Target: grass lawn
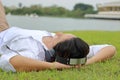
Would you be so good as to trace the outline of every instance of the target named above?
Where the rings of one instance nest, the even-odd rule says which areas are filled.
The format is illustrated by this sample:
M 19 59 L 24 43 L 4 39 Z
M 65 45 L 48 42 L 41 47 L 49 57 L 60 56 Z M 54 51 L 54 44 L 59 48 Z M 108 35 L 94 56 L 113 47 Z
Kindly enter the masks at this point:
M 79 37 L 83 39 L 87 42 L 90 44 L 88 45 L 97 44 L 111 44 L 115 46 L 117 50 L 117 54 L 112 58 L 111 59 L 104 62 L 98 63 L 97 63 L 83 67 L 82 67 L 79 69 L 70 69 L 61 71 L 53 70 L 49 70 L 37 72 L 31 72 L 27 73 L 23 72 L 19 73 L 20 72 L 16 73 L 8 72 L 8 73 L 1 70 L 0 71 L 0 80 L 120 80 L 119 77 L 120 79 L 120 31 L 114 31 L 116 32 L 112 31 L 113 32 L 107 31 L 71 31 L 67 32 L 64 33 L 70 33 L 74 34 Z

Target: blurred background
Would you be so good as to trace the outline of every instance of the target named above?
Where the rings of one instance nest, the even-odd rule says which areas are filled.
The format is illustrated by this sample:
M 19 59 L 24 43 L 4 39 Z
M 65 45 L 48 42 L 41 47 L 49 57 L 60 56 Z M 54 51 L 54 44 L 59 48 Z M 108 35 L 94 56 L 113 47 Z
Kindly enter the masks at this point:
M 7 16 L 6 16 L 10 26 L 15 26 L 30 29 L 39 29 L 51 31 L 56 31 L 81 30 L 93 30 L 116 31 L 120 31 L 120 0 L 2 0 L 4 6 L 6 11 Z

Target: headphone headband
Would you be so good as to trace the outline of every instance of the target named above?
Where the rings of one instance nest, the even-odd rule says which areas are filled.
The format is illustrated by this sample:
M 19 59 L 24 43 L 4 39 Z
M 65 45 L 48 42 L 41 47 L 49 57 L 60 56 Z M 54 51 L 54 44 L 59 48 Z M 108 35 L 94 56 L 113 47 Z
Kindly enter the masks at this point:
M 82 58 L 64 58 L 57 55 L 55 61 L 58 62 L 69 65 L 74 65 L 79 64 L 84 65 L 86 63 L 87 59 L 86 57 Z
M 76 59 L 74 58 L 70 58 L 70 65 L 80 64 L 83 65 L 86 63 L 87 58 L 85 57 L 83 58 Z

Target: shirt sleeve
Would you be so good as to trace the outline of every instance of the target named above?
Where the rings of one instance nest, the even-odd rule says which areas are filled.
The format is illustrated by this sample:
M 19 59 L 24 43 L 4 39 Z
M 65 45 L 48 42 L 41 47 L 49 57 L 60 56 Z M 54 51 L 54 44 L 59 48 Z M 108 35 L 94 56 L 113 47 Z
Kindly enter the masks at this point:
M 87 56 L 87 58 L 90 58 L 97 54 L 98 52 L 99 51 L 103 48 L 108 46 L 112 46 L 111 45 L 105 44 L 101 45 L 92 45 L 90 46 L 90 50 Z
M 10 64 L 9 60 L 11 60 L 9 59 L 17 55 L 16 53 L 12 52 L 11 53 L 5 54 L 0 57 L 0 68 L 5 71 L 8 72 L 9 71 L 16 72 L 15 68 L 11 65 L 13 64 Z
M 10 64 L 9 60 L 13 57 L 17 55 L 21 55 L 29 58 L 35 59 L 39 59 L 40 60 L 39 58 L 42 58 L 40 59 L 44 58 L 44 55 L 42 55 L 44 52 L 43 48 L 38 46 L 41 46 L 40 43 L 39 43 L 31 37 L 21 37 L 23 38 L 19 38 L 15 39 L 12 41 L 3 46 L 2 49 L 4 52 L 0 58 L 0 68 L 1 68 L 6 71 L 11 71 L 15 72 L 16 71 L 12 65 Z M 40 56 L 39 54 L 40 52 L 41 54 Z

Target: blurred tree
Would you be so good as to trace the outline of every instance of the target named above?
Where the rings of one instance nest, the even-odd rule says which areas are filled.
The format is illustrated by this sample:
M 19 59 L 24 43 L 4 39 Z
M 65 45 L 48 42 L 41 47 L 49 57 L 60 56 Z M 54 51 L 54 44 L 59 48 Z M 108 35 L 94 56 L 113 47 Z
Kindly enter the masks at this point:
M 74 11 L 74 15 L 76 18 L 76 16 L 80 17 L 84 17 L 85 14 L 91 14 L 95 13 L 94 9 L 92 5 L 81 3 L 79 3 L 75 5 L 73 11 Z
M 29 15 L 34 14 L 40 16 L 55 16 L 66 17 L 70 17 L 83 18 L 85 14 L 94 13 L 96 12 L 93 10 L 93 6 L 91 5 L 80 3 L 79 3 L 75 5 L 73 10 L 71 11 L 65 8 L 56 6 L 57 5 L 54 5 L 50 7 L 44 7 L 44 8 L 40 5 L 32 5 L 29 7 L 22 7 L 22 3 L 19 3 L 19 8 L 11 9 L 12 8 L 5 7 L 6 11 L 6 13 L 10 13 L 16 15 Z
M 91 5 L 80 3 L 79 3 L 74 6 L 74 10 L 81 9 L 79 10 L 85 11 L 89 10 L 93 11 L 93 6 Z

